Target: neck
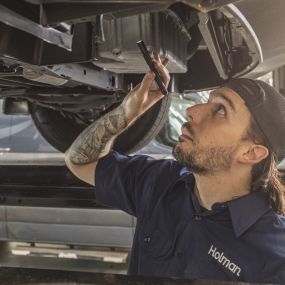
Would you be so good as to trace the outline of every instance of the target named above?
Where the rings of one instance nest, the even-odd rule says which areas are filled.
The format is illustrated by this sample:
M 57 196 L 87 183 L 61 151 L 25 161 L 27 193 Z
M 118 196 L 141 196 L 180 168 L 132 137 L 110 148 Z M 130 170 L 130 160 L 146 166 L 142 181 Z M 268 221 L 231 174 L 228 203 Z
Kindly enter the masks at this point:
M 196 182 L 195 189 L 195 193 L 197 196 L 201 206 L 209 210 L 211 209 L 213 204 L 226 202 L 245 195 L 250 194 L 251 176 L 250 169 L 244 169 L 239 171 L 231 169 L 226 171 L 217 173 L 210 175 L 204 175 L 194 174 Z

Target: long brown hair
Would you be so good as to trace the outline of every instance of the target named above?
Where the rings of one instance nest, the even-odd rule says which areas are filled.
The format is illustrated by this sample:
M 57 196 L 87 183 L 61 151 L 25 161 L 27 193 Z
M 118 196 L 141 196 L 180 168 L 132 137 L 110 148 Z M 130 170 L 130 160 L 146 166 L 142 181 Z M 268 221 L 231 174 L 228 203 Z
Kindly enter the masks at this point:
M 252 192 L 261 192 L 265 195 L 272 207 L 275 212 L 279 214 L 285 215 L 285 186 L 282 182 L 282 174 L 277 167 L 277 159 L 275 155 L 267 142 L 266 138 L 261 131 L 254 118 L 251 118 L 250 126 L 247 132 L 248 137 L 256 144 L 261 144 L 268 148 L 269 154 L 265 159 L 258 163 L 253 166 L 251 171 L 252 177 Z

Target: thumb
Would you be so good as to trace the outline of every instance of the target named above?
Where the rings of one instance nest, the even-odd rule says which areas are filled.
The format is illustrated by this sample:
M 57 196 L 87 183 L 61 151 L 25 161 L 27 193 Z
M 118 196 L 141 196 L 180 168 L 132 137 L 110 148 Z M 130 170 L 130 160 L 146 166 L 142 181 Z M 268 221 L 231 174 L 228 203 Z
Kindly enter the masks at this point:
M 144 77 L 141 83 L 140 87 L 141 91 L 146 92 L 148 92 L 151 87 L 153 82 L 155 78 L 155 74 L 151 71 L 149 71 Z

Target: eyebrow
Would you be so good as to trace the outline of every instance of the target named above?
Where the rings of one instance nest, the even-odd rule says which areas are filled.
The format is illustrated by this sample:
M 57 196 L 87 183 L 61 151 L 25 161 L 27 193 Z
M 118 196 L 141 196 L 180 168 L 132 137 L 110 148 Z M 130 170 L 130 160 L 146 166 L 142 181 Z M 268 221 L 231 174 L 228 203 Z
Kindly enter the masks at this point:
M 234 104 L 231 99 L 218 91 L 213 91 L 213 93 L 211 93 L 215 96 L 213 97 L 217 97 L 221 98 L 226 101 L 233 111 L 236 112 L 236 110 Z M 210 95 L 211 97 L 211 94 Z

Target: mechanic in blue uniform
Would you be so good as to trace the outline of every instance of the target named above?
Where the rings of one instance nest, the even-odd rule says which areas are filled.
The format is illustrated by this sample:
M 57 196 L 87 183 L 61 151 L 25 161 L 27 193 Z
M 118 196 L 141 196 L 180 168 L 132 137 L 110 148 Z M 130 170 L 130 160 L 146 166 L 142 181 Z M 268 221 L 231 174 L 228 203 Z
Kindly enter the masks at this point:
M 147 276 L 241 281 L 271 283 L 285 283 L 285 194 L 276 162 L 285 155 L 285 98 L 265 82 L 247 79 L 233 79 L 223 86 L 211 92 L 208 103 L 191 106 L 186 111 L 188 120 L 182 127 L 179 141 L 172 151 L 176 160 L 157 160 L 143 155 L 127 156 L 111 150 L 114 139 L 163 96 L 153 85 L 154 76 L 150 71 L 144 78 L 141 84 L 129 93 L 120 106 L 89 126 L 74 142 L 66 154 L 66 163 L 72 172 L 81 179 L 95 186 L 96 196 L 98 200 L 105 204 L 124 211 L 136 217 L 137 224 L 129 266 L 129 274 Z M 166 67 L 167 59 L 161 62 L 159 56 L 155 55 L 156 65 L 167 87 L 170 78 Z

